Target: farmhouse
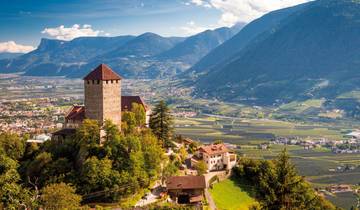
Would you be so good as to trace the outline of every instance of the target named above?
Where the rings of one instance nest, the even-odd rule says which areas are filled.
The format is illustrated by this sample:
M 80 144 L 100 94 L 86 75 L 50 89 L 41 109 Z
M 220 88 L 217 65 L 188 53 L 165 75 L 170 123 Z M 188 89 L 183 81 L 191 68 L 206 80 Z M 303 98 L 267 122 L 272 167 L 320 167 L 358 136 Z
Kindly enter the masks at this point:
M 229 170 L 235 166 L 236 162 L 236 154 L 235 154 L 228 149 L 224 144 L 210 144 L 212 145 L 208 145 L 200 147 L 195 154 L 191 161 L 193 166 L 194 165 L 200 160 L 202 160 L 206 163 L 208 171 L 227 170 Z
M 166 188 L 169 195 L 172 200 L 180 204 L 189 204 L 187 203 L 195 204 L 200 202 L 203 200 L 204 192 L 206 185 L 205 177 L 203 176 L 172 176 L 167 179 L 166 184 Z
M 353 191 L 350 185 L 340 184 L 338 185 L 333 185 L 327 188 L 328 191 L 332 193 L 336 193 L 351 192 Z

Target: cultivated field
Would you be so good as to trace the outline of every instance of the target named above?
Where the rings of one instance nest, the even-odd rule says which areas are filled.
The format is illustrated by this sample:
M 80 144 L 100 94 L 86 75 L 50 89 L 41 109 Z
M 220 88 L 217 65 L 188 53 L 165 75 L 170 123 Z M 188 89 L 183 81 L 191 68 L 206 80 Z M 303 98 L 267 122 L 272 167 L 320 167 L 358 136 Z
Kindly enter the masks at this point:
M 241 146 L 236 150 L 240 156 L 262 159 L 273 159 L 286 147 L 283 145 L 276 145 L 272 144 L 269 149 L 263 150 L 256 148 L 257 144 L 268 142 L 273 138 L 277 136 L 298 136 L 304 139 L 326 138 L 332 140 L 339 140 L 344 139 L 344 134 L 348 132 L 348 128 L 321 123 L 308 125 L 310 124 L 268 120 L 264 120 L 232 118 L 210 117 L 205 116 L 194 118 L 177 118 L 176 123 L 177 127 L 176 132 L 185 136 L 207 143 L 217 140 L 222 140 L 227 143 L 235 144 Z M 318 148 L 310 150 L 304 150 L 303 146 L 291 145 L 287 145 L 286 148 L 291 156 L 293 162 L 296 166 L 300 174 L 306 176 L 308 181 L 312 183 L 314 187 L 318 187 L 323 188 L 332 184 L 358 184 L 360 179 L 360 154 L 333 154 L 330 149 L 322 148 Z M 345 194 L 337 194 L 329 198 L 338 205 L 347 209 L 356 202 L 355 196 L 351 193 Z M 337 170 L 338 166 L 343 169 L 346 166 L 355 168 L 348 170 Z

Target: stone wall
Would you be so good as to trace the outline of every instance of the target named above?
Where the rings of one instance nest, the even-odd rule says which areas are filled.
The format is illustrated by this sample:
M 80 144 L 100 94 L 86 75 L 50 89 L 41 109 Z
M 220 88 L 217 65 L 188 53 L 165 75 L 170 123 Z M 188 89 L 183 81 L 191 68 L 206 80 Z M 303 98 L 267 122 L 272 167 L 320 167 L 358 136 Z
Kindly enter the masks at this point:
M 121 126 L 121 81 L 119 80 L 99 81 L 101 80 L 84 80 L 85 98 L 85 114 L 86 118 L 93 119 L 97 120 L 102 123 L 106 119 L 110 120 L 120 128 Z

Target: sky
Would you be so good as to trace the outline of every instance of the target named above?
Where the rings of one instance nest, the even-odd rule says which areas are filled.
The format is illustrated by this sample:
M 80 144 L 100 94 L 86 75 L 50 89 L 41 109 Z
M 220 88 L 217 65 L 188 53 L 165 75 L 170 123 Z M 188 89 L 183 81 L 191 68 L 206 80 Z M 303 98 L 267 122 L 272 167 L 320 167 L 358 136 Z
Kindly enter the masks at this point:
M 212 29 L 225 26 L 229 27 L 237 23 L 248 23 L 271 11 L 304 3 L 310 0 L 0 0 L 1 5 L 0 10 L 0 52 L 25 53 L 35 49 L 42 38 L 69 40 L 83 36 L 104 36 L 137 35 L 147 32 L 153 32 L 163 36 L 189 36 L 208 29 Z

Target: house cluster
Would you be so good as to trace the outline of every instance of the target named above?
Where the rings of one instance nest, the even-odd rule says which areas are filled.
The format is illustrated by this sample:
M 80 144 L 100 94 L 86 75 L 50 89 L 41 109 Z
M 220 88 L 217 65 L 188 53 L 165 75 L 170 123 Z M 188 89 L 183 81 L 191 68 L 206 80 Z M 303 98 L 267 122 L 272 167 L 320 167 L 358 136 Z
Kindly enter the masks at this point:
M 33 134 L 40 133 L 51 130 L 61 128 L 62 124 L 61 122 L 64 110 L 57 105 L 57 100 L 48 98 L 40 98 L 36 99 L 26 99 L 7 101 L 0 103 L 0 131 L 7 131 L 20 134 L 27 133 Z
M 332 141 L 329 140 L 325 138 L 311 139 L 304 139 L 298 136 L 293 136 L 289 137 L 277 137 L 269 143 L 273 144 L 290 145 L 299 145 L 304 147 L 304 149 L 310 149 L 318 147 L 324 146 L 332 142 Z
M 340 193 L 349 192 L 353 192 L 353 190 L 350 185 L 342 184 L 338 184 L 336 185 L 332 185 L 326 188 L 327 191 L 333 193 Z

